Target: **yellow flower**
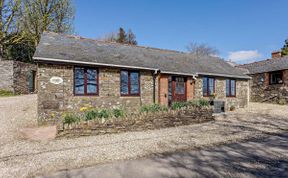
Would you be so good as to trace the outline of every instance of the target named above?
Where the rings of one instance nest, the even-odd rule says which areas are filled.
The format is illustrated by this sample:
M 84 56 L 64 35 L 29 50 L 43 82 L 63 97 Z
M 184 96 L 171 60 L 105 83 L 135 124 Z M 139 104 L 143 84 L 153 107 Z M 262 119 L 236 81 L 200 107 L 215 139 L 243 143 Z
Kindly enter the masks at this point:
M 82 112 L 88 110 L 88 108 L 86 107 L 81 107 L 80 110 Z

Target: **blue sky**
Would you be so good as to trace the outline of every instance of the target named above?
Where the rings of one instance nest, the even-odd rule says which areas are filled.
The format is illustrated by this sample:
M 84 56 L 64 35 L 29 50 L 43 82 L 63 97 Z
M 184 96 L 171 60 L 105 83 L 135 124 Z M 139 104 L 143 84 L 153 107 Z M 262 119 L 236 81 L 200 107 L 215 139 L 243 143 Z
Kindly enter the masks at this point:
M 226 59 L 230 58 L 238 63 L 242 63 L 269 58 L 272 51 L 280 49 L 283 45 L 286 38 L 288 38 L 288 18 L 287 14 L 288 0 L 141 0 L 74 0 L 76 9 L 75 26 L 76 33 L 81 36 L 91 38 L 98 38 L 110 32 L 117 31 L 120 26 L 126 29 L 131 28 L 136 35 L 139 45 L 146 46 L 184 51 L 189 42 L 205 43 L 217 48 L 220 52 L 220 56 Z

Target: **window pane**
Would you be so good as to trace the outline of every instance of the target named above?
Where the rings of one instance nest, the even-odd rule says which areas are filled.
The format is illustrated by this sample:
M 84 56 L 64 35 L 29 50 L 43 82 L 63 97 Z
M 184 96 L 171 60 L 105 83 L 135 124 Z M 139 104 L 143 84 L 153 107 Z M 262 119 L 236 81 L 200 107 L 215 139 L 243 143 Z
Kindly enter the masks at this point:
M 228 78 L 226 81 L 226 96 L 230 96 L 230 80 Z
M 178 78 L 177 76 L 176 80 L 176 84 L 175 93 L 178 94 L 185 94 L 185 85 L 184 78 Z
M 273 74 L 270 74 L 270 82 L 271 84 L 275 84 L 276 82 L 276 78 L 275 74 L 271 73 Z
M 97 71 L 94 69 L 87 69 L 87 94 L 96 94 L 97 92 Z
M 130 90 L 131 88 L 130 94 L 139 94 L 139 73 L 137 72 L 131 72 L 130 75 Z
M 209 78 L 209 95 L 213 95 L 214 93 L 214 79 L 213 78 Z
M 276 78 L 277 83 L 283 83 L 282 78 L 282 74 L 281 73 L 277 73 Z
M 75 68 L 75 75 L 74 73 L 75 77 L 74 77 L 75 79 L 74 87 L 75 89 L 75 94 L 84 94 L 84 68 Z
M 126 71 L 121 71 L 121 85 L 120 90 L 121 94 L 128 94 L 128 72 Z
M 231 96 L 235 96 L 236 92 L 235 84 L 235 80 L 231 80 Z
M 203 95 L 208 95 L 208 88 L 207 87 L 208 83 L 207 78 L 203 78 Z

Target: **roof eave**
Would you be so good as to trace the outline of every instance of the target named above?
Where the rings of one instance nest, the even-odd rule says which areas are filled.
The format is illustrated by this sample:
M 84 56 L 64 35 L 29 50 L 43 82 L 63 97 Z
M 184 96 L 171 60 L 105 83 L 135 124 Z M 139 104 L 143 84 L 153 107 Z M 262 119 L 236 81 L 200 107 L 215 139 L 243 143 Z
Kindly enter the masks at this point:
M 33 59 L 37 62 L 53 62 L 62 63 L 73 64 L 91 65 L 99 66 L 110 67 L 124 68 L 133 69 L 145 70 L 154 71 L 159 71 L 159 69 L 154 68 L 150 68 L 134 66 L 121 65 L 109 64 L 101 63 L 91 62 L 77 61 L 73 60 L 57 59 L 53 58 L 39 57 L 33 57 Z
M 196 74 L 199 75 L 211 76 L 226 77 L 231 78 L 246 79 L 251 79 L 251 77 L 249 76 L 242 76 L 238 75 L 224 74 L 209 73 L 203 73 L 199 72 L 199 73 Z
M 180 76 L 191 76 L 195 77 L 199 75 L 196 74 L 188 73 L 177 72 L 167 71 L 160 71 L 160 73 L 165 74 L 182 75 Z

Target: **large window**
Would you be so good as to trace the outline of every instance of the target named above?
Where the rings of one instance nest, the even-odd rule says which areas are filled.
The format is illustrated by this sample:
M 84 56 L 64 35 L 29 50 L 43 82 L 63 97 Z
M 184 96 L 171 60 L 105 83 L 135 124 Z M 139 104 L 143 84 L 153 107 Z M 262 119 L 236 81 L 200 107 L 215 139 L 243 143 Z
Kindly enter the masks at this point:
M 215 89 L 215 80 L 214 78 L 204 77 L 203 80 L 203 96 L 210 96 L 214 95 Z
M 131 71 L 122 70 L 121 73 L 121 82 L 120 91 L 122 96 L 139 96 L 140 94 L 140 83 L 139 72 Z
M 74 70 L 74 91 L 75 95 L 97 95 L 98 93 L 98 71 L 95 69 L 91 68 L 79 67 L 75 67 Z
M 236 95 L 236 81 L 232 79 L 226 79 L 226 96 L 229 97 L 235 97 Z
M 281 71 L 276 71 L 278 72 L 273 72 L 269 73 L 269 79 L 270 77 L 269 81 L 271 81 L 268 83 L 273 84 L 282 84 L 283 82 L 283 72 Z

